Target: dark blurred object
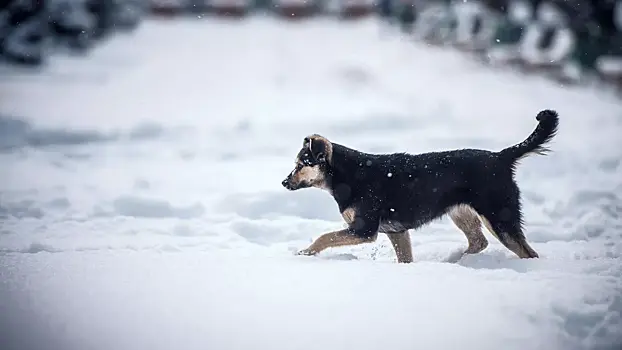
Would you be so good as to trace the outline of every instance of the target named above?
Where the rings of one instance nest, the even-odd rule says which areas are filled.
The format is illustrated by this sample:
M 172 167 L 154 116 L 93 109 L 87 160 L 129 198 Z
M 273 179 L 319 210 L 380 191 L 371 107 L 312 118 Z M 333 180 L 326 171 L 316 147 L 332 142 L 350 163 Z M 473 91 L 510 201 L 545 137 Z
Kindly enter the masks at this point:
M 616 9 L 620 7 L 621 1 L 597 0 L 590 2 L 593 6 L 590 17 L 587 18 L 582 22 L 575 21 L 573 29 L 576 31 L 579 38 L 579 48 L 575 54 L 575 58 L 582 68 L 588 70 L 595 69 L 599 56 L 611 54 L 621 44 L 616 38 L 621 34 L 615 23 Z
M 151 13 L 160 16 L 174 16 L 179 14 L 185 12 L 188 7 L 190 0 L 142 0 L 148 3 L 149 9 Z
M 555 6 L 560 12 L 564 14 L 568 26 L 576 30 L 581 27 L 583 27 L 592 22 L 593 22 L 594 6 L 595 1 L 589 0 L 574 0 L 570 1 L 564 0 L 550 0 L 551 4 Z
M 38 66 L 44 63 L 44 46 L 45 42 L 47 21 L 45 17 L 45 9 L 42 1 L 26 0 L 14 0 L 9 2 L 4 1 L 0 10 L 0 56 L 8 62 L 31 66 Z
M 378 12 L 381 18 L 385 19 L 386 20 L 391 20 L 391 19 L 394 15 L 394 1 L 392 0 L 380 0 L 377 7 L 378 7 Z
M 315 0 L 319 5 L 320 10 L 319 12 L 326 15 L 331 16 L 344 20 L 351 20 L 363 18 L 375 14 L 376 12 L 375 0 Z M 390 0 L 394 2 L 398 0 Z
M 76 52 L 84 54 L 101 39 L 119 31 L 129 31 L 135 29 L 139 24 L 145 9 L 141 0 L 14 0 L 8 3 L 3 0 L 0 12 L 0 54 L 5 61 L 24 65 L 37 66 L 43 64 L 46 56 L 59 48 L 68 48 L 72 52 Z
M 521 59 L 521 45 L 528 27 L 535 21 L 535 10 L 533 2 L 528 0 L 510 0 L 504 5 L 495 4 L 495 7 L 501 7 L 504 9 L 503 16 L 499 19 L 492 39 L 493 41 L 492 45 L 485 53 L 484 58 L 489 62 L 495 64 L 505 64 L 514 65 L 519 63 Z
M 365 0 L 345 0 L 341 2 L 340 17 L 343 19 L 358 19 L 372 15 L 374 12 L 374 6 L 373 1 Z
M 92 18 L 92 23 L 89 23 L 89 36 L 95 39 L 102 39 L 116 31 L 130 31 L 136 29 L 145 11 L 142 0 L 85 0 L 82 6 Z
M 146 11 L 145 0 L 113 0 L 111 9 L 114 27 L 116 30 L 131 31 L 136 29 L 140 25 L 141 21 L 145 14 Z
M 502 11 L 505 7 L 505 3 L 495 2 L 491 8 L 490 2 L 481 1 L 473 0 L 475 1 L 461 2 L 452 4 L 453 22 L 451 35 L 449 37 L 449 42 L 455 47 L 463 51 L 482 53 L 489 49 L 493 43 L 498 26 L 504 15 Z
M 572 66 L 572 57 L 577 47 L 577 34 L 571 29 L 572 13 L 561 7 L 554 0 L 540 1 L 536 8 L 535 20 L 528 25 L 521 41 L 520 66 L 523 72 L 541 74 L 565 83 L 571 83 L 577 81 L 580 77 Z
M 487 7 L 490 11 L 504 15 L 507 15 L 508 11 L 509 0 L 481 0 L 482 4 Z
M 61 0 L 53 3 L 49 11 L 50 29 L 57 44 L 66 45 L 71 49 L 82 52 L 90 47 L 91 41 L 91 36 L 97 33 L 96 28 L 96 18 L 88 10 L 85 2 L 74 1 L 70 0 Z
M 91 23 L 88 24 L 88 28 L 84 31 L 89 31 L 89 35 L 94 39 L 100 39 L 106 36 L 111 32 L 115 25 L 114 15 L 115 8 L 115 4 L 114 0 L 86 0 L 82 7 L 83 11 L 84 9 L 91 19 Z
M 564 71 L 576 48 L 577 42 L 576 34 L 570 29 L 571 15 L 551 1 L 535 1 L 513 0 L 507 4 L 507 15 L 501 21 L 494 38 L 496 44 L 488 51 L 489 61 L 496 63 L 502 63 L 515 65 L 525 73 L 535 73 L 548 75 L 555 78 L 559 78 L 565 75 Z
M 599 48 L 594 50 L 599 53 L 594 63 L 598 76 L 607 83 L 614 85 L 619 93 L 622 93 L 622 0 L 613 1 L 600 1 L 599 5 L 600 9 L 597 11 L 603 24 L 601 38 Z
M 10 6 L 13 1 L 11 0 L 0 0 L 0 13 L 5 10 Z
M 249 14 L 253 9 L 253 4 L 251 0 L 210 0 L 208 4 L 210 12 L 218 16 L 232 18 L 242 18 Z
M 271 3 L 273 11 L 285 19 L 292 20 L 296 20 L 301 19 L 308 18 L 317 14 L 318 6 L 316 6 L 316 1 L 308 0 L 272 0 Z
M 189 0 L 188 5 L 189 8 L 191 13 L 198 16 L 200 18 L 207 15 L 209 12 L 209 0 Z
M 455 28 L 455 15 L 453 9 L 454 4 L 447 0 L 409 0 L 413 6 L 410 6 L 413 12 L 413 18 L 412 31 L 413 35 L 427 44 L 435 46 L 443 46 L 447 44 L 450 37 Z M 404 13 L 406 23 L 411 20 L 409 13 Z
M 404 33 L 408 33 L 412 32 L 414 23 L 416 19 L 415 5 L 412 1 L 408 0 L 403 0 L 400 7 L 399 14 L 399 20 L 400 28 Z

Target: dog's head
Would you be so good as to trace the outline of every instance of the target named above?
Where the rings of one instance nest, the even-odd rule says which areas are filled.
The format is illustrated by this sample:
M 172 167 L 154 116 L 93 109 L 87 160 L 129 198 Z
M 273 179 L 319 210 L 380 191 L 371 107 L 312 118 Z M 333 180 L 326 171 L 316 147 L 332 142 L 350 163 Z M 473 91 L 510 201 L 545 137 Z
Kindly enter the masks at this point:
M 295 169 L 281 182 L 284 187 L 292 191 L 308 187 L 327 188 L 327 175 L 332 159 L 332 144 L 327 138 L 314 134 L 304 138 L 302 149 L 298 153 L 295 162 Z

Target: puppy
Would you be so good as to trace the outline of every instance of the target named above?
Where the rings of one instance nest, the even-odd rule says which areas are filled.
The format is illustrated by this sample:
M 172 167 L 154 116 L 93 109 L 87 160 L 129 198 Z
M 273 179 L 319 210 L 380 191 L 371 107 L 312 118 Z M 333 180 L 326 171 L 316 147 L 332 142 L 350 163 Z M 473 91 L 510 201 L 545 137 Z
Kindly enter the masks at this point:
M 304 138 L 302 149 L 297 154 L 294 170 L 282 181 L 282 186 L 291 191 L 313 187 L 326 190 L 333 196 L 348 228 L 323 234 L 308 247 L 297 254 L 314 255 L 328 248 L 366 243 L 375 241 L 379 232 L 387 234 L 396 253 L 398 263 L 409 263 L 414 260 L 408 230 L 415 229 L 447 214 L 468 239 L 468 247 L 463 254 L 477 254 L 487 247 L 488 242 L 482 232 L 481 223 L 508 249 L 521 258 L 537 258 L 538 254 L 528 244 L 524 235 L 519 188 L 513 178 L 519 160 L 531 154 L 544 154 L 550 150 L 544 146 L 558 133 L 558 113 L 552 110 L 542 110 L 536 117 L 538 125 L 529 137 L 520 143 L 497 152 L 477 149 L 465 149 L 417 154 L 398 153 L 388 154 L 373 154 L 361 152 L 330 141 L 324 137 L 316 134 Z

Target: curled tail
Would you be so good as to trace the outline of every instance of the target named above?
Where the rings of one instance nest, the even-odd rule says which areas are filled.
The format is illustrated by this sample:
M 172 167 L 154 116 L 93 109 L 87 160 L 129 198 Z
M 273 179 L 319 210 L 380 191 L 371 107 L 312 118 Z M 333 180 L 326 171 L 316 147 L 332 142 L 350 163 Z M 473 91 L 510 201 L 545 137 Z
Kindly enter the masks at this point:
M 550 142 L 557 132 L 559 122 L 558 113 L 553 110 L 541 110 L 536 117 L 536 119 L 539 123 L 535 129 L 527 139 L 520 143 L 502 150 L 499 153 L 500 158 L 507 160 L 510 164 L 514 165 L 519 160 L 532 154 L 538 154 L 543 155 L 550 151 L 545 145 Z

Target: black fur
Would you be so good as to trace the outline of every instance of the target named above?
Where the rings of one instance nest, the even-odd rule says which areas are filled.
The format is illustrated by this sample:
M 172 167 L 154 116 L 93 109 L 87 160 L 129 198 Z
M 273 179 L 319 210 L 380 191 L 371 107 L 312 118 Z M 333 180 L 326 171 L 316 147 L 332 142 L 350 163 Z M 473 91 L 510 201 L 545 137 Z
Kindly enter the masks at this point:
M 501 242 L 508 247 L 509 240 L 519 243 L 524 242 L 523 226 L 519 189 L 513 177 L 517 161 L 530 153 L 542 154 L 546 151 L 545 144 L 551 140 L 557 132 L 558 116 L 554 110 L 543 110 L 536 117 L 540 124 L 525 141 L 497 152 L 477 149 L 465 149 L 417 154 L 398 153 L 390 154 L 373 154 L 361 152 L 333 142 L 329 162 L 314 158 L 314 154 L 303 147 L 298 156 L 304 164 L 320 166 L 325 179 L 325 187 L 330 190 L 341 211 L 352 208 L 357 215 L 347 230 L 352 234 L 370 238 L 379 232 L 394 233 L 417 228 L 444 215 L 454 206 L 461 204 L 469 205 L 489 221 Z M 532 251 L 526 255 L 538 256 L 527 245 L 526 251 Z M 318 148 L 319 154 L 325 155 L 326 147 Z M 298 189 L 287 187 L 287 178 L 282 184 L 291 190 Z
M 514 146 L 506 148 L 499 153 L 501 158 L 507 159 L 514 170 L 517 160 L 531 153 L 543 155 L 551 151 L 545 145 L 550 142 L 557 132 L 559 120 L 557 112 L 550 110 L 546 110 L 539 112 L 535 119 L 540 122 L 533 133 L 524 141 Z

